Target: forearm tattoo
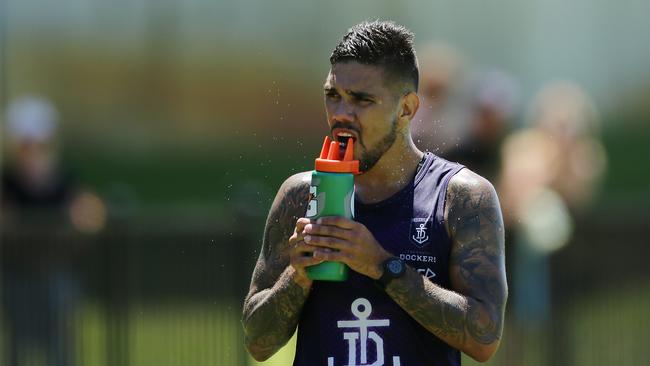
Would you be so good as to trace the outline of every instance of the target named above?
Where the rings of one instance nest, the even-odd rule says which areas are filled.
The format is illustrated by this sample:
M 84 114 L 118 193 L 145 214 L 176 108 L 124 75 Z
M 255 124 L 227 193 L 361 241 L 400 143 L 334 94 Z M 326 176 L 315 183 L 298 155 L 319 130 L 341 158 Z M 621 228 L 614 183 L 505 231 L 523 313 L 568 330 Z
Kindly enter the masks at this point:
M 450 183 L 447 193 L 446 209 L 448 230 L 453 242 L 450 260 L 450 274 L 453 291 L 445 289 L 430 282 L 411 268 L 404 277 L 391 283 L 387 289 L 389 295 L 416 320 L 427 329 L 449 344 L 461 350 L 478 345 L 492 345 L 500 339 L 503 325 L 503 317 L 507 295 L 507 287 L 505 277 L 504 248 L 504 228 L 497 196 L 491 184 L 470 172 L 466 173 L 462 171 Z
M 305 214 L 309 191 L 309 184 L 296 175 L 288 179 L 280 189 L 270 210 L 265 227 L 262 249 L 253 274 L 250 291 L 245 300 L 242 319 L 247 344 L 252 353 L 271 355 L 288 341 L 297 325 L 302 307 L 309 293 L 292 281 L 293 269 L 289 266 L 288 241 L 293 232 L 297 219 Z

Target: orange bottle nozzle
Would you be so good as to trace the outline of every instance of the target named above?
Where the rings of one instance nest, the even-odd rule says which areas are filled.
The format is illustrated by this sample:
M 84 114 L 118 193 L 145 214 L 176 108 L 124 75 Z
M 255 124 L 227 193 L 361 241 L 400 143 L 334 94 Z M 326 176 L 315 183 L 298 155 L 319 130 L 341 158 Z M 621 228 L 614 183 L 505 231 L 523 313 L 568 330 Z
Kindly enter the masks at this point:
M 320 155 L 320 159 L 326 159 L 329 157 L 328 156 L 330 145 L 331 140 L 329 136 L 326 136 L 324 141 Z
M 320 157 L 315 160 L 315 170 L 324 172 L 345 173 L 360 174 L 359 169 L 359 161 L 354 159 L 353 155 L 354 147 L 354 140 L 349 137 L 344 154 L 343 159 L 341 159 L 340 153 L 340 145 L 338 141 L 332 141 L 330 137 L 326 136 L 321 150 Z
M 345 154 L 343 160 L 344 161 L 352 161 L 353 159 L 353 139 L 351 138 L 349 138 L 347 143 L 346 146 Z
M 329 153 L 327 159 L 330 160 L 339 160 L 340 158 L 339 143 L 333 140 L 330 144 Z

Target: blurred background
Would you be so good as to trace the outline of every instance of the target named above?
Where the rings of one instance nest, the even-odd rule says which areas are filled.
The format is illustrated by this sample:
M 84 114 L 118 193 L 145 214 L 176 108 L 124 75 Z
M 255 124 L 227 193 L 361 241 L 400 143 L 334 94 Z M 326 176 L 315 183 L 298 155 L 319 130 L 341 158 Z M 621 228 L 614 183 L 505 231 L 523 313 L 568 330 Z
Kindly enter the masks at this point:
M 241 306 L 260 247 L 264 221 L 278 186 L 292 173 L 311 169 L 327 129 L 322 102 L 322 84 L 329 68 L 328 55 L 347 29 L 362 20 L 391 19 L 414 30 L 421 71 L 421 108 L 411 128 L 419 146 L 466 165 L 493 181 L 499 192 L 507 225 L 507 264 L 510 293 L 503 342 L 491 365 L 642 365 L 650 358 L 647 338 L 650 327 L 650 272 L 648 264 L 650 224 L 650 170 L 645 159 L 650 155 L 650 4 L 641 0 L 622 1 L 497 0 L 488 2 L 339 0 L 330 2 L 169 0 L 110 1 L 90 0 L 0 0 L 0 132 L 2 144 L 2 195 L 0 199 L 1 292 L 0 365 L 254 365 L 244 350 L 240 322 Z M 290 344 L 265 365 L 290 365 L 293 353 Z

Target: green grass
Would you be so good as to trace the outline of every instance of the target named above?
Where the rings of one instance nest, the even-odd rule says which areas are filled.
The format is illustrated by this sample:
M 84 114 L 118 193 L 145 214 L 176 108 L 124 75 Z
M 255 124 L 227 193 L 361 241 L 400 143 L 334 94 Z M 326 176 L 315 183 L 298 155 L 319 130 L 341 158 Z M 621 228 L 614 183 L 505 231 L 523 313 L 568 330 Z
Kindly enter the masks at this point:
M 246 365 L 247 359 L 243 352 L 241 328 L 237 314 L 239 308 L 222 304 L 165 304 L 134 306 L 128 313 L 128 326 L 125 339 L 128 351 L 128 365 L 154 365 L 158 366 L 173 365 Z M 107 325 L 105 313 L 97 304 L 87 303 L 79 314 L 77 321 L 77 337 L 78 341 L 77 356 L 80 365 L 95 366 L 107 365 L 109 357 L 107 343 Z
M 620 288 L 605 288 L 577 295 L 565 301 L 566 307 L 555 312 L 551 327 L 535 329 L 529 326 L 516 328 L 509 317 L 500 349 L 491 361 L 483 365 L 513 365 L 540 366 L 553 364 L 553 354 L 563 350 L 554 348 L 556 337 L 561 336 L 569 353 L 560 355 L 567 365 L 586 366 L 609 365 L 640 365 L 650 358 L 650 349 L 647 345 L 647 336 L 650 325 L 650 283 L 643 283 Z M 266 362 L 258 363 L 244 352 L 238 304 L 198 302 L 194 303 L 133 304 L 124 319 L 128 325 L 122 336 L 118 335 L 112 340 L 126 342 L 128 364 L 133 366 L 200 365 L 237 366 L 291 366 L 295 347 L 295 337 L 279 352 Z M 107 366 L 110 354 L 107 317 L 104 308 L 93 302 L 85 302 L 76 317 L 78 364 L 86 366 Z M 463 355 L 463 365 L 468 366 L 479 364 Z M 36 357 L 34 364 L 42 364 L 42 357 Z
M 270 358 L 263 362 L 257 362 L 249 356 L 249 366 L 288 366 L 292 365 L 294 358 L 296 343 L 296 332 L 286 345 Z
M 554 357 L 554 353 L 559 353 L 563 364 L 576 366 L 643 365 L 650 359 L 650 347 L 648 347 L 648 337 L 650 326 L 650 283 L 646 282 L 613 288 L 604 288 L 578 295 L 564 301 L 566 307 L 555 312 L 547 327 L 536 329 L 529 327 L 515 328 L 511 322 L 506 326 L 501 346 L 494 358 L 487 363 L 481 365 L 521 365 L 532 366 L 552 365 L 559 357 Z M 462 364 L 467 366 L 480 364 L 464 355 Z M 554 337 L 561 338 L 565 345 L 559 349 L 555 347 L 557 341 Z

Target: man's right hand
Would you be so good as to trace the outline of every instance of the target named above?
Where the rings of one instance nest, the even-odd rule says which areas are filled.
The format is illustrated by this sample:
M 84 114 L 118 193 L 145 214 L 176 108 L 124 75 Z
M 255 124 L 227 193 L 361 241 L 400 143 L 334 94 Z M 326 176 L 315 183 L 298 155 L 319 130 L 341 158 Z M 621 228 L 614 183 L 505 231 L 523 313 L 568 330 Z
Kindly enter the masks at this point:
M 315 259 L 313 255 L 314 250 L 319 248 L 306 244 L 304 241 L 304 235 L 303 233 L 305 225 L 311 223 L 311 220 L 307 218 L 299 218 L 296 223 L 293 235 L 289 239 L 289 245 L 290 249 L 289 253 L 290 259 L 290 265 L 295 269 L 294 281 L 304 289 L 310 289 L 313 282 L 307 275 L 306 271 L 306 267 L 318 264 L 322 262 L 322 259 Z
M 309 294 L 312 283 L 306 275 L 305 267 L 319 262 L 310 257 L 304 257 L 304 254 L 314 251 L 304 243 L 302 233 L 309 220 L 300 218 L 305 215 L 309 197 L 311 172 L 302 172 L 289 177 L 280 187 L 271 207 L 267 218 L 259 257 L 253 272 L 249 292 L 245 299 L 242 315 L 242 323 L 244 331 L 246 347 L 254 358 L 259 361 L 265 360 L 286 344 L 295 330 L 299 321 L 302 308 Z

